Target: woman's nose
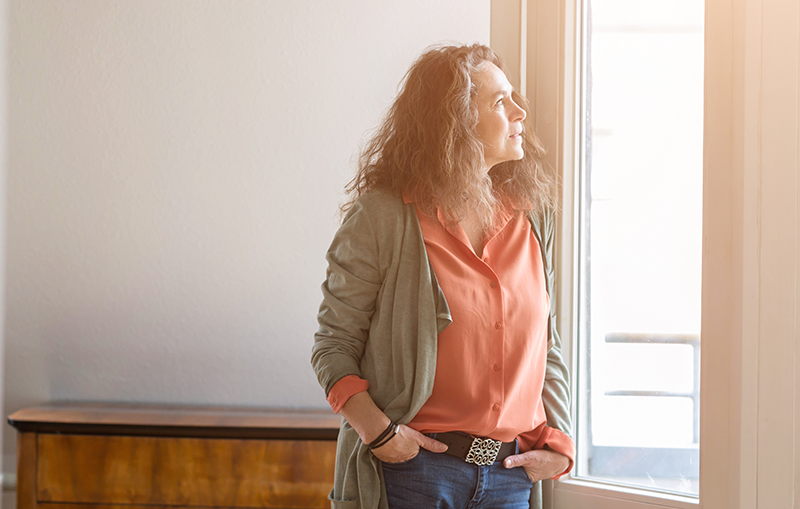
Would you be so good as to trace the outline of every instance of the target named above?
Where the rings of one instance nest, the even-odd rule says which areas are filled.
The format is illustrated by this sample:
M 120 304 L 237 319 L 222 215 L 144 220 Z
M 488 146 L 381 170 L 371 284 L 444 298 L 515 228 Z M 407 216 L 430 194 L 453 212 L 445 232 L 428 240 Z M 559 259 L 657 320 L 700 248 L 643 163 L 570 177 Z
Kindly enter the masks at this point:
M 512 121 L 521 121 L 525 119 L 527 114 L 525 110 L 518 105 L 517 105 L 515 101 L 514 106 L 515 106 L 517 111 L 514 114 L 514 118 L 513 116 Z

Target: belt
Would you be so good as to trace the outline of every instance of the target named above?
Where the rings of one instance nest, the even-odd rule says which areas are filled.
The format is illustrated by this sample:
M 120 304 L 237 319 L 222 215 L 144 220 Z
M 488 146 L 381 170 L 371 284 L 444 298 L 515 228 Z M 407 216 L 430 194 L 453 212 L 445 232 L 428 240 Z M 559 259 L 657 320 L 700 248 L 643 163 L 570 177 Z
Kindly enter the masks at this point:
M 469 463 L 480 465 L 491 465 L 498 461 L 502 461 L 507 457 L 516 454 L 517 450 L 516 441 L 510 442 L 503 442 L 489 438 L 477 437 L 458 432 L 446 432 L 442 433 L 427 433 L 428 436 L 447 445 L 446 453 L 459 458 Z

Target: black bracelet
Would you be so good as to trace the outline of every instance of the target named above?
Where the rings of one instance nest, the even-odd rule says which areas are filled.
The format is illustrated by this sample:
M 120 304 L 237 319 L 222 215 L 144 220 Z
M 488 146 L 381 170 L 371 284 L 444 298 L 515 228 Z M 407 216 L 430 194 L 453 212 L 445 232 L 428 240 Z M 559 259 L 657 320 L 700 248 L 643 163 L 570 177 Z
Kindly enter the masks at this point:
M 392 433 L 382 442 L 377 445 L 374 445 L 370 450 L 374 450 L 383 446 L 388 443 L 391 439 L 395 437 L 399 430 L 399 424 L 395 424 Z
M 391 420 L 389 425 L 378 437 L 367 445 L 368 448 L 372 449 L 379 443 L 385 439 L 391 432 L 395 425 Z

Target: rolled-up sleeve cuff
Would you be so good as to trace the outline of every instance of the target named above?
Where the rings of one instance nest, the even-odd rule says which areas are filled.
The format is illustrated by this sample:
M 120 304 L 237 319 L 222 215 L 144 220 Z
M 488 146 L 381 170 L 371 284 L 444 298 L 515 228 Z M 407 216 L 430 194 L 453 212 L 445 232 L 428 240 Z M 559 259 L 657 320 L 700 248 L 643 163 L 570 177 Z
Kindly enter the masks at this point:
M 348 375 L 336 382 L 329 392 L 327 399 L 334 413 L 338 414 L 346 402 L 355 394 L 368 390 L 369 386 L 369 382 L 355 375 Z
M 543 431 L 533 449 L 548 449 L 566 456 L 569 460 L 569 465 L 567 469 L 559 475 L 552 477 L 552 479 L 557 479 L 571 471 L 574 465 L 575 453 L 575 446 L 574 442 L 570 436 L 555 428 L 545 426 Z

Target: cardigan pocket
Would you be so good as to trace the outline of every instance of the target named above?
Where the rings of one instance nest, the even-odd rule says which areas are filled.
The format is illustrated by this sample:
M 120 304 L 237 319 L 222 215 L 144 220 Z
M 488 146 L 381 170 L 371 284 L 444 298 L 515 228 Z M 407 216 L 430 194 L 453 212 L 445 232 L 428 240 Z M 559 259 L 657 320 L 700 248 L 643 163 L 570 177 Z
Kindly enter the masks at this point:
M 336 500 L 334 497 L 333 488 L 327 497 L 331 504 L 331 509 L 357 509 L 359 506 L 359 502 L 357 499 L 353 500 Z

